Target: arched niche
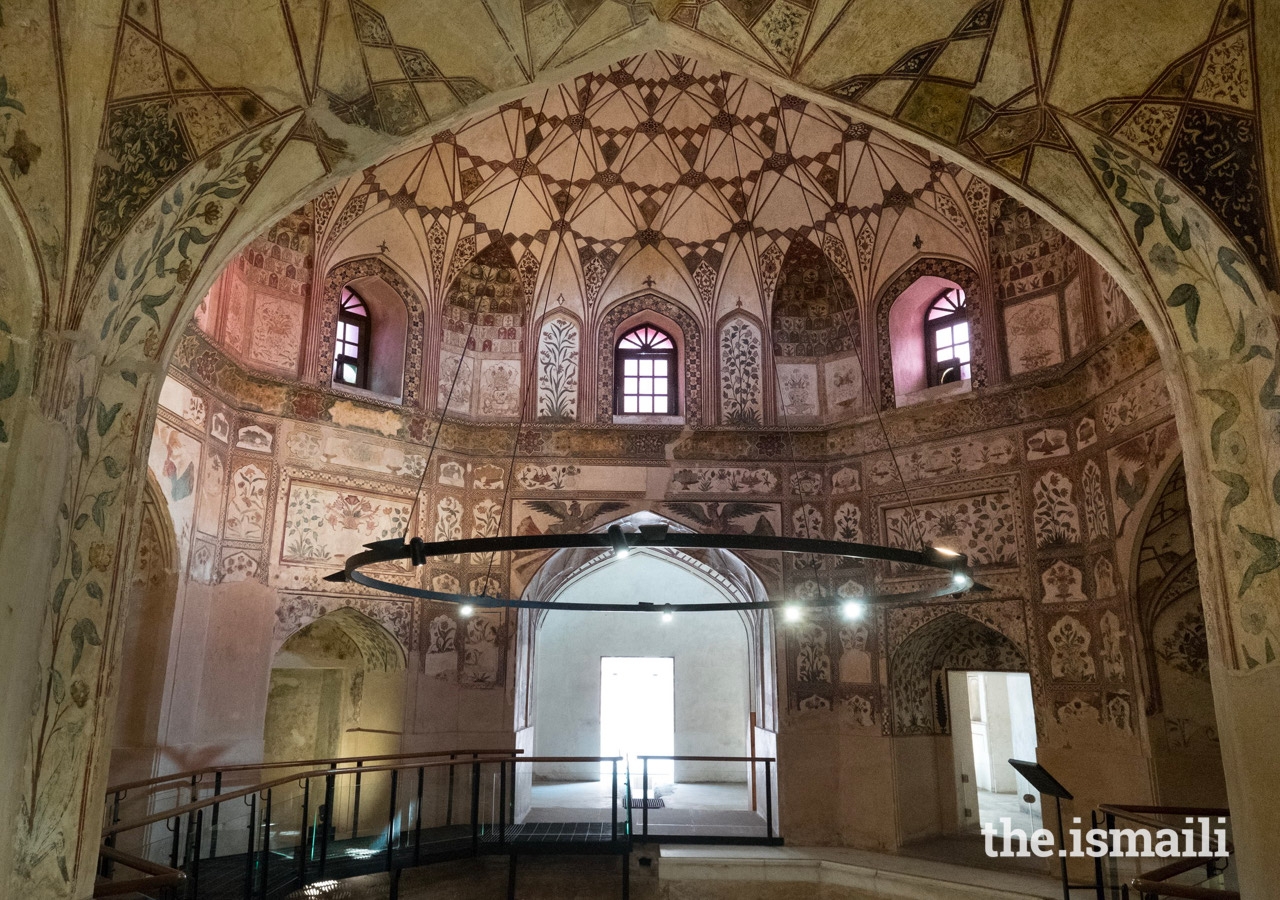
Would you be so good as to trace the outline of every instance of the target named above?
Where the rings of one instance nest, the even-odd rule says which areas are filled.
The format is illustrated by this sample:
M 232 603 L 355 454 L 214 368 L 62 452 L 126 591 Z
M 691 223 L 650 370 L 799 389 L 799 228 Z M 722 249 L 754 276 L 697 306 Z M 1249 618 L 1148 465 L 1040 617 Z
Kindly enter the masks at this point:
M 900 398 L 928 387 L 924 365 L 924 336 L 923 323 L 925 306 L 946 286 L 955 286 L 964 291 L 969 314 L 972 367 L 971 387 L 984 387 L 988 379 L 983 318 L 985 311 L 978 274 L 968 265 L 957 260 L 925 256 L 914 261 L 902 271 L 881 291 L 876 306 L 876 345 L 879 374 L 879 401 L 882 409 L 891 409 L 898 405 Z M 955 390 L 955 386 L 943 386 L 943 392 Z
M 377 621 L 350 607 L 342 607 L 325 614 L 291 634 L 278 649 L 272 663 L 263 739 L 263 758 L 268 761 L 328 758 L 396 752 L 403 725 L 406 655 L 399 641 Z
M 443 300 L 437 407 L 485 419 L 512 419 L 519 415 L 521 403 L 521 372 L 525 330 L 526 304 L 522 278 L 510 249 L 503 243 L 492 243 L 459 268 Z
M 713 734 L 695 719 L 685 721 L 683 750 L 681 711 L 677 705 L 677 752 L 711 755 L 775 755 L 778 712 L 773 620 L 771 613 L 755 610 L 719 613 L 675 613 L 673 621 L 665 624 L 659 614 L 520 610 L 517 628 L 515 706 L 517 745 L 529 753 L 558 752 L 597 756 L 599 655 L 672 655 L 664 652 L 648 653 L 665 630 L 693 643 L 678 650 L 686 656 L 684 676 L 714 677 L 706 664 L 733 661 L 739 682 L 733 694 L 744 702 L 738 722 L 740 743 L 726 744 L 724 727 Z M 750 566 L 737 554 L 712 549 L 695 556 L 676 550 L 635 552 L 625 560 L 615 560 L 610 552 L 580 549 L 543 554 L 528 561 L 527 568 L 536 569 L 522 594 L 523 599 L 555 600 L 591 598 L 593 602 L 679 601 L 695 602 L 688 590 L 699 591 L 708 602 L 767 600 L 767 590 Z M 566 748 L 538 737 L 540 667 L 545 659 L 567 661 L 563 652 L 575 646 L 595 661 L 579 671 L 576 683 L 590 695 L 577 711 L 597 716 L 594 732 L 588 722 L 578 721 L 573 731 L 584 732 L 597 743 Z M 656 514 L 642 511 L 598 527 L 601 532 L 614 523 L 629 531 L 645 525 L 663 524 L 673 531 L 690 532 L 688 528 Z M 725 776 L 721 768 L 677 767 L 676 780 L 714 780 Z M 528 803 L 532 772 L 520 773 L 516 806 Z M 763 809 L 763 768 L 750 773 L 759 808 Z M 685 586 L 685 592 L 660 589 L 655 577 L 664 574 Z M 725 710 L 724 697 L 708 705 L 707 716 L 723 715 Z M 683 663 L 677 654 L 676 669 L 678 705 Z M 589 773 L 554 771 L 553 777 L 584 777 Z M 549 651 L 540 640 L 544 634 L 553 636 L 555 645 Z M 606 618 L 620 630 L 612 637 Z M 637 562 L 630 574 L 619 568 Z M 724 641 L 718 651 L 712 651 L 711 643 Z M 714 639 L 706 630 L 715 621 Z M 561 677 L 575 677 L 568 667 Z
M 414 406 L 420 404 L 425 304 L 419 292 L 392 266 L 377 256 L 343 261 L 333 267 L 325 277 L 319 332 L 320 336 L 318 382 L 340 391 L 349 391 Z M 353 289 L 365 302 L 371 317 L 372 341 L 369 391 L 333 383 L 335 335 L 342 294 Z
M 801 237 L 794 238 L 781 262 L 771 307 L 770 322 L 777 415 L 785 421 L 813 421 L 859 411 L 863 394 L 862 370 L 858 354 L 860 327 L 859 307 L 850 285 L 838 268 L 811 240 Z
M 677 344 L 680 377 L 678 410 L 684 422 L 691 425 L 703 423 L 702 392 L 702 330 L 696 318 L 680 304 L 654 293 L 646 292 L 620 301 L 608 309 L 601 318 L 597 330 L 598 339 L 596 379 L 596 420 L 598 424 L 612 424 L 614 420 L 615 363 L 617 340 L 631 328 L 648 322 L 667 332 Z M 665 417 L 645 416 L 634 419 L 656 421 Z M 632 421 L 633 417 L 625 417 L 625 421 Z
M 1180 459 L 1167 473 L 1141 529 L 1134 563 L 1133 594 L 1138 632 L 1139 676 L 1143 689 L 1159 802 L 1174 805 L 1226 805 L 1226 796 L 1209 664 L 1209 650 L 1183 465 Z

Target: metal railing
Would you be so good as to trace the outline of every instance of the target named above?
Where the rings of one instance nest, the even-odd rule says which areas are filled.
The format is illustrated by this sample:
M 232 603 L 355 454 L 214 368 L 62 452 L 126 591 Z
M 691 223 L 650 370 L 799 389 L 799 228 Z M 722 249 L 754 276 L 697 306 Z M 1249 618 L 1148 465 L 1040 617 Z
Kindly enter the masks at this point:
M 644 835 L 634 833 L 631 767 L 623 757 L 527 757 L 514 750 L 457 750 L 354 758 L 290 762 L 210 768 L 111 786 L 108 790 L 107 819 L 95 897 L 140 893 L 168 900 L 273 900 L 314 882 L 382 871 L 391 873 L 391 894 L 396 896 L 401 870 L 433 862 L 492 854 L 509 855 L 513 886 L 517 855 L 540 853 L 599 853 L 623 855 L 623 897 L 629 895 L 628 859 L 634 838 L 648 836 L 647 810 Z M 534 795 L 532 767 L 542 764 L 603 766 L 610 783 L 608 820 L 570 823 L 526 822 L 527 813 L 517 816 L 517 792 L 524 788 Z M 775 843 L 772 757 L 675 756 L 663 760 L 764 765 L 766 839 L 718 835 L 713 825 L 701 839 L 708 842 Z M 121 801 L 131 790 L 154 807 L 121 819 Z M 231 787 L 223 777 L 232 773 L 278 773 L 272 777 Z M 651 757 L 642 759 L 646 778 Z
M 764 770 L 763 787 L 765 814 L 765 843 L 781 843 L 781 839 L 776 837 L 773 800 L 773 767 L 777 758 L 751 756 L 737 757 L 690 755 L 638 755 L 642 765 L 642 803 L 641 829 L 637 836 L 647 838 L 651 836 L 649 819 L 650 781 L 650 760 L 677 762 L 741 763 L 754 767 L 763 763 Z M 658 835 L 665 842 L 705 842 L 707 838 L 669 834 Z M 749 806 L 752 811 L 756 811 L 755 778 L 747 782 L 752 793 Z M 716 843 L 736 843 L 732 836 L 716 838 Z M 741 842 L 756 844 L 760 843 L 759 838 L 743 836 Z
M 1171 882 L 1176 878 L 1203 868 L 1205 881 L 1217 879 L 1227 869 L 1234 847 L 1227 841 L 1225 857 L 1190 857 L 1169 861 L 1155 869 L 1138 872 L 1126 879 L 1119 874 L 1115 854 L 1103 857 L 1094 858 L 1097 898 L 1102 900 L 1109 895 L 1112 900 L 1127 900 L 1132 896 L 1146 900 L 1162 898 L 1185 898 L 1189 900 L 1239 900 L 1239 892 L 1223 887 Z M 1091 827 L 1105 829 L 1110 836 L 1120 822 L 1130 823 L 1150 832 L 1171 828 L 1177 830 L 1185 826 L 1186 819 L 1229 819 L 1230 813 L 1228 808 L 1103 804 L 1091 814 Z M 1160 817 L 1177 817 L 1178 823 L 1166 821 Z

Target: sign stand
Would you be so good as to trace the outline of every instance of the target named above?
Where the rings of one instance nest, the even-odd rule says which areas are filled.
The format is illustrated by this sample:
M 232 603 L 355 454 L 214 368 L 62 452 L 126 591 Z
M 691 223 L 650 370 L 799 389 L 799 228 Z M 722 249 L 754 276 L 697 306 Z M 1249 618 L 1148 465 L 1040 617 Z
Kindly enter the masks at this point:
M 1071 900 L 1070 893 L 1072 889 L 1096 889 L 1099 900 L 1103 897 L 1101 883 L 1073 885 L 1069 882 L 1065 852 L 1065 835 L 1062 816 L 1061 801 L 1074 799 L 1073 795 L 1042 766 L 1036 762 L 1013 759 L 1008 759 L 1009 764 L 1043 796 L 1050 796 L 1055 799 L 1058 829 L 1059 854 L 1063 892 L 1063 900 Z

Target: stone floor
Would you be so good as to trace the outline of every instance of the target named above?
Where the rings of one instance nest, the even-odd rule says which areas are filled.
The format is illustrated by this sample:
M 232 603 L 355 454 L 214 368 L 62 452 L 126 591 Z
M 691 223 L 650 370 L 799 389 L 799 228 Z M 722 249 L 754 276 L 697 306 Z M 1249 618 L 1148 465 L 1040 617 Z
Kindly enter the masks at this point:
M 1052 879 L 1016 872 L 995 872 L 900 856 L 834 848 L 663 847 L 639 845 L 631 858 L 630 887 L 632 900 L 864 900 L 887 898 L 929 900 L 1057 900 L 1062 890 Z M 523 857 L 518 862 L 516 896 L 522 900 L 602 900 L 621 897 L 621 862 L 617 857 Z M 506 859 L 490 858 L 438 865 L 405 873 L 400 884 L 401 900 L 491 900 L 505 895 L 508 873 Z M 387 875 L 373 875 L 337 883 L 319 884 L 292 895 L 296 900 L 382 900 L 390 893 Z
M 745 783 L 680 783 L 665 786 L 661 793 L 664 807 L 648 810 L 649 835 L 672 835 L 706 833 L 739 837 L 763 837 L 767 833 L 763 814 L 749 810 L 749 796 Z M 602 782 L 554 782 L 535 784 L 532 793 L 532 808 L 520 821 L 524 823 L 560 822 L 611 822 L 611 784 L 607 780 Z M 642 810 L 637 809 L 632 811 L 633 831 L 641 835 L 645 816 Z

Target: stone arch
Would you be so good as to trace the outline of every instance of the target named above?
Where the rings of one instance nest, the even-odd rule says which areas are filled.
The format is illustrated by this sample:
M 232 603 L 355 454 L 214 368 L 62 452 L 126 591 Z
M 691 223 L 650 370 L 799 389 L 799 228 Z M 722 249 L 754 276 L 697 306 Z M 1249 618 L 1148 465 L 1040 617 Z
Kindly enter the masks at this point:
M 341 293 L 349 284 L 367 279 L 376 279 L 387 286 L 403 301 L 405 310 L 402 393 L 403 403 L 407 406 L 418 406 L 422 399 L 423 343 L 425 315 L 425 302 L 420 292 L 393 266 L 382 258 L 372 256 L 346 260 L 333 266 L 324 277 L 323 304 L 320 311 L 318 366 L 314 376 L 322 386 L 330 386 L 333 378 L 334 339 Z
M 945 720 L 945 673 L 947 669 L 1011 672 L 1029 672 L 1026 651 L 1005 635 L 991 627 L 960 613 L 948 612 L 921 626 L 906 637 L 890 656 L 889 679 L 892 701 L 891 731 L 897 735 L 949 733 L 949 724 Z
M 975 388 L 985 386 L 988 378 L 988 362 L 985 341 L 984 317 L 988 306 L 984 297 L 979 274 L 968 263 L 944 257 L 923 257 L 915 260 L 894 276 L 879 294 L 875 305 L 876 355 L 879 378 L 879 402 L 882 409 L 893 409 L 897 401 L 894 373 L 894 354 L 890 325 L 890 310 L 901 295 L 921 278 L 930 276 L 946 280 L 959 286 L 964 292 L 969 310 L 972 353 L 972 383 Z
M 160 739 L 163 696 L 180 575 L 180 557 L 175 529 L 164 494 L 153 473 L 149 471 L 144 486 L 135 558 L 125 617 L 112 742 L 119 759 L 114 773 L 120 781 L 149 776 L 154 770 Z
M 698 425 L 704 422 L 702 391 L 703 360 L 702 355 L 702 330 L 695 316 L 677 302 L 652 292 L 646 292 L 621 300 L 608 309 L 601 318 L 597 327 L 596 406 L 596 423 L 609 425 L 613 420 L 614 398 L 615 346 L 620 329 L 627 320 L 649 311 L 659 314 L 677 325 L 680 333 L 674 336 L 679 342 L 683 404 L 681 408 L 686 424 Z
M 1205 586 L 1205 614 L 1212 657 L 1226 670 L 1275 669 L 1280 659 L 1265 650 L 1280 638 L 1280 608 L 1271 558 L 1280 551 L 1280 508 L 1272 493 L 1280 435 L 1275 427 L 1280 343 L 1257 265 L 1191 190 L 1165 169 L 1139 159 L 1080 117 L 1042 108 L 1067 150 L 1037 153 L 1034 183 L 1012 175 L 970 148 L 951 147 L 923 127 L 902 123 L 861 105 L 851 83 L 802 85 L 782 76 L 769 76 L 773 83 L 910 139 L 946 159 L 962 161 L 993 185 L 1029 203 L 1103 264 L 1134 301 L 1162 354 L 1184 443 L 1193 521 L 1201 560 L 1219 576 Z M 82 486 L 75 499 L 109 497 L 98 506 L 100 539 L 124 559 L 137 528 L 141 469 L 133 439 L 154 420 L 160 376 L 215 271 L 250 234 L 292 209 L 300 195 L 315 194 L 389 152 L 384 139 L 355 142 L 339 167 L 280 164 L 279 144 L 304 115 L 290 111 L 204 155 L 152 196 L 82 288 L 67 292 L 69 307 L 45 316 L 59 326 L 42 337 L 39 371 L 32 380 L 31 416 L 51 420 L 68 410 L 66 467 L 43 473 L 38 488 L 53 496 L 59 483 Z M 52 834 L 79 832 L 86 805 L 78 801 L 94 778 L 104 705 L 95 696 L 73 719 L 88 727 L 59 730 L 51 745 L 27 753 L 27 769 L 39 773 L 42 761 L 58 757 L 71 760 L 65 777 L 32 779 L 17 850 L 34 865 L 52 866 L 46 846 Z M 135 285 L 133 272 L 150 272 L 160 256 L 151 236 L 176 222 L 175 189 L 196 196 L 204 185 L 222 192 L 221 216 L 184 250 L 155 276 Z M 1274 779 L 1274 725 L 1244 728 L 1244 704 L 1224 706 L 1225 722 L 1242 727 L 1233 796 L 1245 797 Z M 33 654 L 58 650 L 48 667 L 18 664 L 11 672 L 69 666 L 72 649 L 53 640 L 65 616 L 83 615 L 108 632 L 102 646 L 118 649 L 119 590 L 113 587 L 100 603 L 78 599 L 48 618 Z M 667 38 L 730 69 L 744 64 L 712 41 L 664 26 L 632 29 L 611 45 L 619 58 L 646 51 Z M 1260 814 L 1257 836 L 1239 841 L 1245 885 L 1269 883 L 1262 835 L 1275 830 L 1280 811 Z M 32 575 L 32 596 L 43 590 L 49 606 L 68 595 L 64 575 L 76 536 L 63 529 L 57 559 L 47 577 Z M 47 427 L 9 448 L 4 466 L 26 474 L 24 459 L 46 459 Z M 76 660 L 103 674 L 116 660 L 93 644 Z M 1275 681 L 1221 679 L 1224 688 L 1245 699 Z M 93 840 L 83 840 L 72 871 L 91 874 Z M 56 528 L 60 502 L 37 505 L 40 527 Z M 493 103 L 470 89 L 458 119 Z M 1176 248 L 1160 237 L 1159 211 L 1169 212 Z M 36 731 L 57 712 L 48 700 L 31 716 Z M 88 431 L 95 453 L 76 454 L 73 436 Z M 77 350 L 83 335 L 101 335 L 101 346 L 84 355 Z M 89 417 L 102 410 L 116 410 L 96 432 Z M 104 458 L 129 460 L 122 471 L 104 469 Z M 237 216 L 252 188 L 254 215 Z M 549 72 L 528 87 L 550 84 L 563 73 Z M 21 684 L 35 690 L 34 676 L 22 675 Z M 1203 273 L 1187 282 L 1187 268 Z M 26 541 L 28 529 L 8 540 Z M 1237 452 L 1225 453 L 1229 435 Z M 121 456 L 96 452 L 106 446 Z

